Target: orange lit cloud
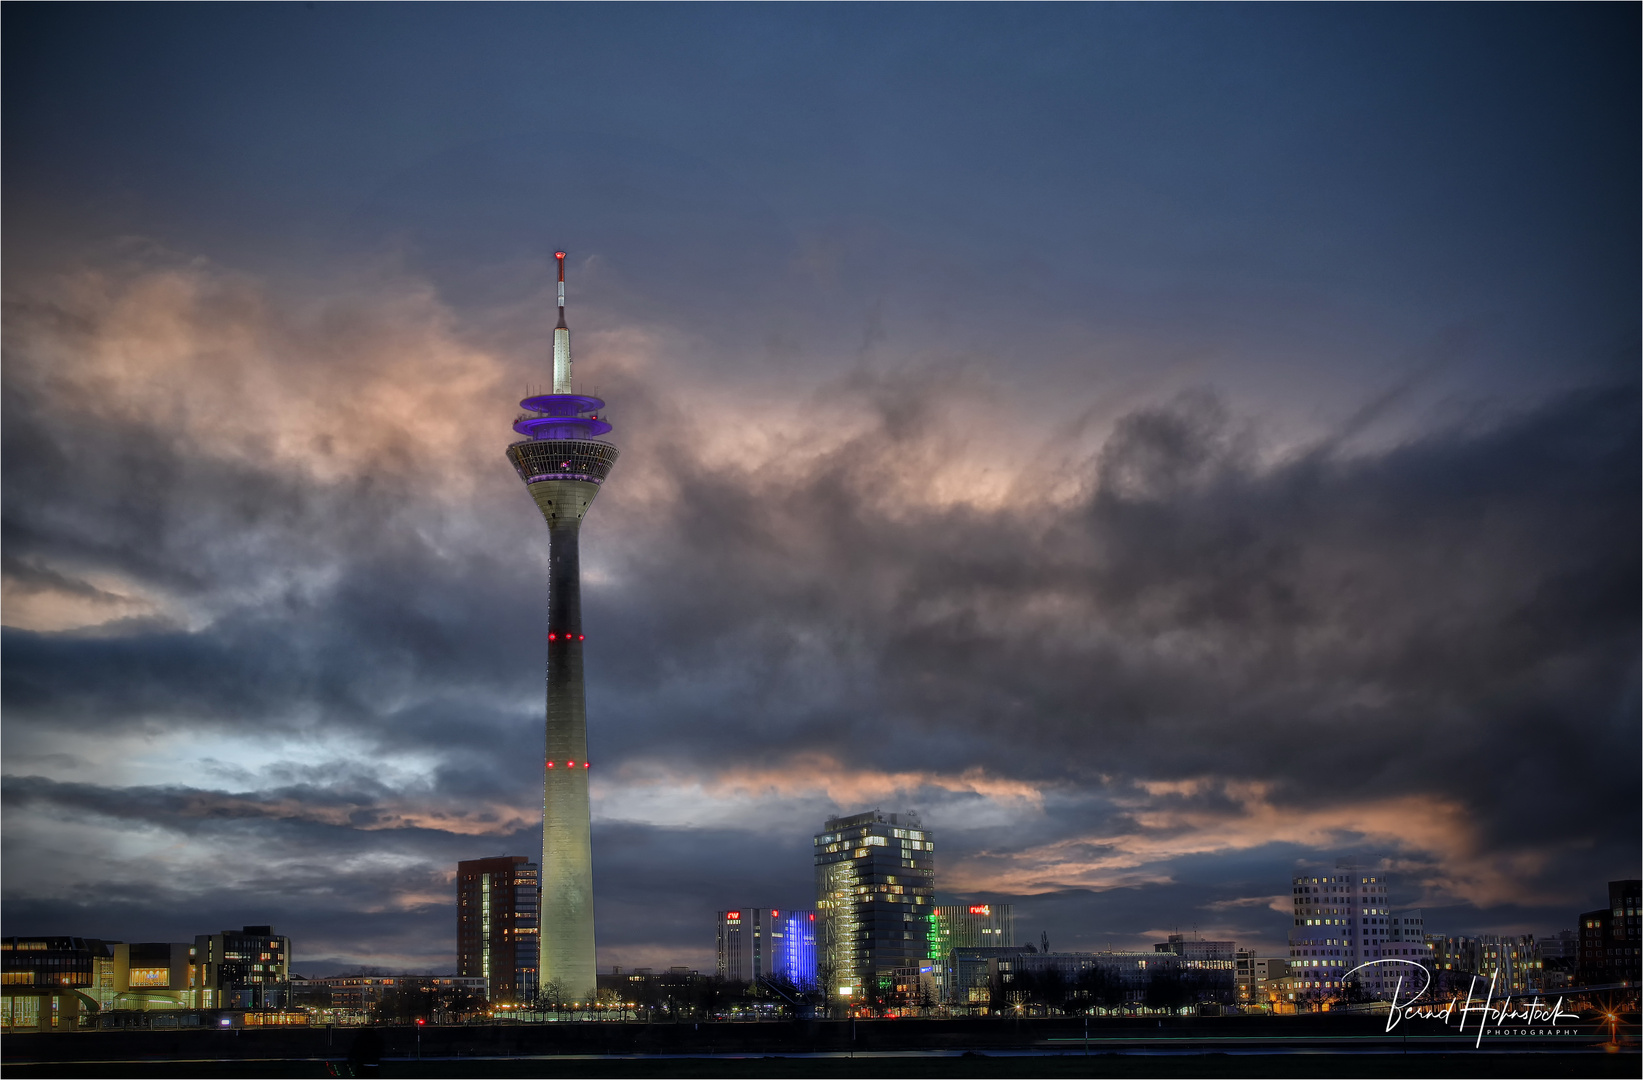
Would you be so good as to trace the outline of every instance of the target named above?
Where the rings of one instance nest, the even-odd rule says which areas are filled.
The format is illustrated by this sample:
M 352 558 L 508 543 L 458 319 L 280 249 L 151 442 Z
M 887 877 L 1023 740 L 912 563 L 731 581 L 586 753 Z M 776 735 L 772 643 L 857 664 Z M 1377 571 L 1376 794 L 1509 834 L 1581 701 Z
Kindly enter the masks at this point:
M 356 802 L 342 802 L 286 797 L 266 799 L 200 791 L 187 793 L 179 810 L 180 817 L 256 817 L 309 822 L 368 831 L 400 829 L 423 829 L 473 836 L 508 835 L 536 824 L 541 818 L 530 808 L 497 803 L 439 805 L 430 799 L 407 796 Z
M 86 271 L 55 280 L 47 301 L 19 305 L 10 328 L 20 347 L 7 357 L 14 373 L 54 398 L 79 424 L 136 423 L 161 427 L 207 454 L 302 471 L 320 482 L 411 464 L 432 482 L 448 481 L 477 455 L 496 453 L 482 435 L 493 430 L 497 400 L 506 401 L 501 362 L 459 339 L 447 309 L 424 287 L 409 286 L 276 304 L 258 282 L 196 263 L 123 275 Z
M 627 792 L 650 790 L 689 792 L 696 798 L 735 803 L 806 796 L 821 797 L 839 806 L 868 805 L 930 789 L 959 794 L 972 794 L 996 802 L 1013 804 L 1041 814 L 1045 792 L 1037 785 L 997 776 L 976 767 L 954 774 L 920 771 L 888 771 L 850 767 L 825 754 L 804 754 L 778 767 L 732 769 L 711 774 L 679 773 L 650 763 L 625 765 L 609 785 Z
M 1102 889 L 1173 880 L 1167 865 L 1181 857 L 1243 851 L 1280 843 L 1322 852 L 1367 845 L 1409 857 L 1411 870 L 1427 855 L 1443 868 L 1436 873 L 1419 872 L 1428 891 L 1464 897 L 1481 906 L 1524 898 L 1524 881 L 1543 864 L 1549 853 L 1532 850 L 1511 853 L 1487 852 L 1469 810 L 1459 802 L 1434 794 L 1414 794 L 1305 807 L 1275 803 L 1270 784 L 1199 778 L 1183 781 L 1137 783 L 1141 796 L 1117 799 L 1133 828 L 1067 838 L 1015 851 L 982 852 L 943 871 L 956 888 L 983 888 L 1030 893 L 1066 888 Z M 1210 794 L 1221 796 L 1214 806 L 1191 805 L 1190 798 Z M 1249 898 L 1241 903 L 1272 906 L 1271 898 Z

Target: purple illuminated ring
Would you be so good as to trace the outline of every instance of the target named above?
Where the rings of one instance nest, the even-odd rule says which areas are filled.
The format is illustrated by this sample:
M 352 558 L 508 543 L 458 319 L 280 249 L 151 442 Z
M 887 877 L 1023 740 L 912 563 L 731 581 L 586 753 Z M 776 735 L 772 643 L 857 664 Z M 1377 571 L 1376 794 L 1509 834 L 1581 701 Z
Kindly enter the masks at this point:
M 589 413 L 596 413 L 605 407 L 605 402 L 601 399 L 589 396 L 570 394 L 549 394 L 529 397 L 520 402 L 520 407 L 530 411 L 556 416 L 577 416 Z
M 587 417 L 547 416 L 522 418 L 514 423 L 513 430 L 522 435 L 535 439 L 581 439 L 606 434 L 612 430 L 612 425 L 605 421 Z

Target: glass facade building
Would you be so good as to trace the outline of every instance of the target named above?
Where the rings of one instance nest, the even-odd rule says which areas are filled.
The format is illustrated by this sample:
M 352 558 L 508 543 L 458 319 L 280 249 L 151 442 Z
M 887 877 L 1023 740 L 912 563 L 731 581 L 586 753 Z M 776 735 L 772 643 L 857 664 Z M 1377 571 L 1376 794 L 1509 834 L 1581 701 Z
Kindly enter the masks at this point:
M 817 977 L 817 930 L 816 913 L 812 910 L 740 907 L 717 912 L 716 955 L 716 974 L 731 981 L 754 982 L 767 978 L 783 981 L 804 989 L 815 984 Z
M 850 999 L 916 982 L 920 969 L 931 967 L 930 921 L 934 906 L 934 841 L 914 813 L 886 815 L 874 811 L 826 820 L 825 831 L 813 837 L 819 926 L 818 977 L 829 996 Z
M 8 1033 L 23 1031 L 72 1031 L 78 1028 L 82 1011 L 95 1011 L 98 1006 L 96 992 L 99 973 L 110 969 L 114 945 L 103 940 L 63 936 L 8 937 L 0 941 L 0 1029 Z
M 525 856 L 500 856 L 459 862 L 457 873 L 457 944 L 459 977 L 484 978 L 487 999 L 493 1002 L 530 1002 L 538 993 L 540 892 L 538 866 Z
M 953 958 L 954 949 L 1014 947 L 1013 917 L 1011 904 L 984 903 L 964 905 L 938 905 L 932 909 L 929 919 L 929 947 L 933 980 L 938 998 L 944 1001 L 954 999 L 957 984 Z

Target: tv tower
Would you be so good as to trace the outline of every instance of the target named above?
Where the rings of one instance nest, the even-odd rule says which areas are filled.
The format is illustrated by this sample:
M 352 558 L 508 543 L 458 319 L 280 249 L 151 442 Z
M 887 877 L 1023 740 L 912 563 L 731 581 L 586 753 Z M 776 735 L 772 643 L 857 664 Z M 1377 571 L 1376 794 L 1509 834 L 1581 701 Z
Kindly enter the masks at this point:
M 540 932 L 540 985 L 557 980 L 570 1001 L 594 1001 L 596 983 L 587 749 L 578 545 L 580 523 L 619 455 L 615 446 L 595 440 L 612 429 L 602 417 L 603 400 L 572 393 L 569 333 L 565 317 L 564 251 L 558 252 L 558 321 L 553 338 L 553 393 L 527 397 L 512 428 L 525 438 L 508 446 L 507 455 L 547 522 L 549 538 L 548 624 L 546 674 L 546 730 Z

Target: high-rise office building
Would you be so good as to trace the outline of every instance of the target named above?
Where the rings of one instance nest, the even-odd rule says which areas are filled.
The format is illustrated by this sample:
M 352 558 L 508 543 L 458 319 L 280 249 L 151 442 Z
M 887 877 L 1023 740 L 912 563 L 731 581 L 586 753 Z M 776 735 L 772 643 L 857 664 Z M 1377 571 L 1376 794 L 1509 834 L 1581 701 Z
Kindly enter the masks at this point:
M 1629 879 L 1609 882 L 1609 904 L 1607 908 L 1583 913 L 1579 920 L 1579 950 L 1576 980 L 1581 986 L 1638 985 L 1643 964 L 1643 956 L 1640 952 L 1640 894 L 1643 890 L 1643 880 Z
M 936 996 L 942 1000 L 950 1000 L 956 983 L 953 955 L 955 949 L 998 948 L 1014 946 L 1012 905 L 1008 904 L 985 903 L 965 905 L 936 905 L 929 916 L 929 942 L 930 970 Z
M 816 983 L 816 913 L 810 910 L 740 907 L 717 912 L 716 972 L 719 977 L 739 982 L 755 982 L 767 978 L 779 980 L 803 988 Z
M 290 982 L 291 939 L 274 933 L 271 926 L 261 925 L 196 937 L 193 958 L 199 969 L 198 977 L 203 1007 L 230 1007 L 261 1008 L 269 1005 L 269 992 Z
M 537 866 L 525 856 L 502 856 L 459 862 L 457 876 L 457 939 L 459 976 L 484 978 L 487 998 L 493 1002 L 527 1002 L 534 998 L 538 989 L 539 919 L 540 892 Z
M 958 948 L 1006 948 L 1015 944 L 1015 921 L 1008 904 L 938 904 L 930 910 L 930 972 L 938 997 L 946 1001 L 951 995 L 951 988 L 956 985 L 953 969 L 953 949 Z
M 985 903 L 969 905 L 939 905 L 932 908 L 930 951 L 931 957 L 945 961 L 952 948 L 961 947 L 997 947 L 1014 945 L 1012 904 Z
M 800 988 L 810 988 L 818 985 L 818 928 L 816 911 L 807 909 L 792 909 L 777 911 L 772 909 L 774 932 L 772 938 L 770 975 Z
M 762 908 L 738 907 L 717 912 L 716 953 L 716 973 L 718 977 L 732 981 L 750 982 L 762 975 L 763 947 Z
M 1387 997 L 1402 979 L 1405 986 L 1423 981 L 1406 966 L 1413 963 L 1431 969 L 1430 951 L 1423 940 L 1423 920 L 1419 911 L 1392 910 L 1389 878 L 1381 871 L 1362 872 L 1351 859 L 1338 861 L 1334 873 L 1306 873 L 1292 878 L 1293 926 L 1289 934 L 1289 991 L 1292 999 L 1332 997 L 1343 993 L 1349 975 L 1363 991 L 1375 997 Z
M 579 526 L 618 457 L 616 447 L 597 439 L 610 431 L 601 399 L 572 393 L 570 342 L 565 316 L 564 252 L 558 252 L 558 323 L 553 336 L 553 393 L 525 397 L 513 430 L 525 438 L 508 446 L 507 455 L 541 512 L 549 531 L 549 565 L 546 687 L 546 746 L 544 787 L 540 972 L 541 984 L 556 983 L 568 1001 L 592 1001 L 596 986 L 586 715 L 583 669 L 584 642 L 579 591 Z
M 828 994 L 848 999 L 916 981 L 920 968 L 930 966 L 929 932 L 934 890 L 933 840 L 914 813 L 884 815 L 875 811 L 826 820 L 825 831 L 814 838 L 818 922 L 822 925 L 818 951 L 818 972 Z

